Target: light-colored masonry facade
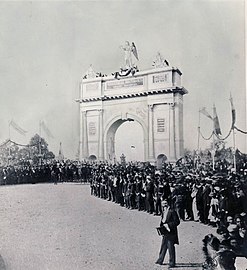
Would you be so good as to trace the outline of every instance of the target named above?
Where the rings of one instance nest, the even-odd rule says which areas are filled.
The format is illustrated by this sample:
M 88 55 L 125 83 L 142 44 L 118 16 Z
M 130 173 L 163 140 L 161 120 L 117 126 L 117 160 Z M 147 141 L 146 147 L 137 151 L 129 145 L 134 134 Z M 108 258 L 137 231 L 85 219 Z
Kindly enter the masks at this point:
M 130 76 L 117 79 L 112 76 L 106 77 L 99 77 L 91 79 L 82 79 L 79 102 L 80 104 L 80 160 L 96 157 L 99 160 L 105 160 L 112 161 L 115 157 L 115 134 L 119 126 L 126 121 L 136 121 L 142 126 L 144 141 L 144 161 L 155 162 L 160 155 L 164 155 L 172 162 L 183 156 L 184 150 L 183 125 L 183 95 L 189 93 L 181 84 L 181 73 L 179 69 L 168 66 L 166 67 L 137 72 L 134 76 Z

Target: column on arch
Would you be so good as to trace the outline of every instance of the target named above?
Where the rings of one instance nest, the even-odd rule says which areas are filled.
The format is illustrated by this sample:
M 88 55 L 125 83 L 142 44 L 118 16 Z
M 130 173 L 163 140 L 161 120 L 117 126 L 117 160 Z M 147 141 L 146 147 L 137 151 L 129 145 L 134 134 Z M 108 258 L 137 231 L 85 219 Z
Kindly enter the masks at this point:
M 82 150 L 83 146 L 83 114 L 80 110 L 80 118 L 79 116 L 80 120 L 79 125 L 80 131 L 79 146 L 79 159 L 82 160 L 83 158 L 83 148 Z
M 178 158 L 182 157 L 184 153 L 183 144 L 183 97 L 181 94 L 177 93 L 175 95 L 175 120 L 174 118 L 175 124 L 175 135 L 176 153 L 176 157 Z
M 170 126 L 169 131 L 169 150 L 170 158 L 169 156 L 170 161 L 175 161 L 176 159 L 176 152 L 175 135 L 175 111 L 174 104 L 170 104 L 169 107 L 169 115 L 170 117 L 169 122 Z
M 154 153 L 154 132 L 153 113 L 154 105 L 152 104 L 153 105 L 148 105 L 148 157 L 149 161 L 153 161 L 155 160 Z
M 83 133 L 82 131 L 82 159 L 87 159 L 88 157 L 88 142 L 87 125 L 87 111 L 83 111 L 82 114 L 82 118 L 83 122 L 82 129 Z
M 99 111 L 99 124 L 98 141 L 98 156 L 99 160 L 104 160 L 104 149 L 103 136 L 104 138 L 103 129 L 103 111 L 101 108 Z

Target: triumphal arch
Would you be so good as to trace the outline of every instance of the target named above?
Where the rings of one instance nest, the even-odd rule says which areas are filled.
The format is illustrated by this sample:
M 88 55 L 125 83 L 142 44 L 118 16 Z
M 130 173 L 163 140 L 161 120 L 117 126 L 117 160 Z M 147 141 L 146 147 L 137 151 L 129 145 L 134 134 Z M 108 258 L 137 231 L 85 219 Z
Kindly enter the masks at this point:
M 80 104 L 80 159 L 86 159 L 95 158 L 98 160 L 104 160 L 113 161 L 115 158 L 115 134 L 120 125 L 127 121 L 136 121 L 141 125 L 144 136 L 144 157 L 145 161 L 155 162 L 159 157 L 165 157 L 172 162 L 183 156 L 184 150 L 183 125 L 183 95 L 188 92 L 181 84 L 181 72 L 178 68 L 170 66 L 168 62 L 158 53 L 151 68 L 147 70 L 139 71 L 137 67 L 133 62 L 131 57 L 134 56 L 138 59 L 137 52 L 134 43 L 126 42 L 126 46 L 122 47 L 125 54 L 125 64 L 124 68 L 107 76 L 101 73 L 96 73 L 91 66 L 82 80 L 80 91 L 80 98 L 77 100 Z

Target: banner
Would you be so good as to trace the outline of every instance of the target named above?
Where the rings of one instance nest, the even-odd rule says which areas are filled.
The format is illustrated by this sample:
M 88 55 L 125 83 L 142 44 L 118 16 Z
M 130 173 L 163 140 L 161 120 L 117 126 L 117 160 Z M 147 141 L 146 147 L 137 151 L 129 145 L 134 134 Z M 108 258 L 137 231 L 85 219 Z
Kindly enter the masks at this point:
M 136 66 L 134 67 L 132 67 L 128 69 L 122 69 L 121 67 L 120 71 L 118 71 L 114 73 L 111 74 L 113 75 L 115 79 L 119 79 L 119 77 L 128 77 L 126 76 L 130 75 L 134 76 L 137 71 L 138 73 L 138 70 Z
M 231 95 L 230 94 L 230 99 L 232 114 L 232 129 L 234 127 L 236 120 L 236 112 L 235 108 L 233 104 L 233 100 Z
M 26 131 L 23 129 L 17 124 L 12 120 L 11 120 L 9 124 L 9 126 L 12 126 L 18 133 L 22 135 L 26 135 L 27 131 Z
M 214 131 L 216 135 L 222 135 L 219 123 L 219 120 L 216 112 L 216 108 L 214 105 L 213 110 L 213 115 L 214 127 Z
M 208 113 L 205 107 L 204 107 L 200 110 L 198 111 L 210 119 L 213 120 L 212 116 Z

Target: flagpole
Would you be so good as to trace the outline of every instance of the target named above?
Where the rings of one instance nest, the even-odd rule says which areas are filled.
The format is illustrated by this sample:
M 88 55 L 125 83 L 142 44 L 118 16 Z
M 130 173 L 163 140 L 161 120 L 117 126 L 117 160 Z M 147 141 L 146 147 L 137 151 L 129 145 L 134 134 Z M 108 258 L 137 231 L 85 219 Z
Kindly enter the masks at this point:
M 213 132 L 213 145 L 212 156 L 213 168 L 213 172 L 215 169 L 215 137 Z
M 230 91 L 230 99 L 232 114 L 232 124 L 233 140 L 233 158 L 234 170 L 236 173 L 236 147 L 235 134 L 235 130 L 234 126 L 236 119 L 235 110 L 233 105 L 233 101 L 232 96 Z
M 213 172 L 215 169 L 215 124 L 213 120 L 213 137 L 212 135 L 213 139 L 213 147 L 212 154 Z M 213 107 L 213 119 L 215 119 L 214 110 L 215 104 Z
M 233 156 L 234 170 L 236 174 L 236 148 L 235 137 L 235 133 L 234 126 L 232 130 L 233 130 L 233 153 L 234 151 Z
M 198 128 L 198 136 L 197 147 L 198 153 L 199 151 L 200 137 L 200 108 L 199 111 L 199 115 Z
M 198 113 L 199 113 L 198 126 L 198 134 L 197 147 L 196 156 L 194 158 L 195 162 L 194 163 L 194 168 L 196 167 L 198 170 L 198 164 L 199 166 L 198 161 L 199 154 L 200 144 L 200 110 L 201 112 L 200 107 Z M 196 157 L 196 161 L 195 159 Z

